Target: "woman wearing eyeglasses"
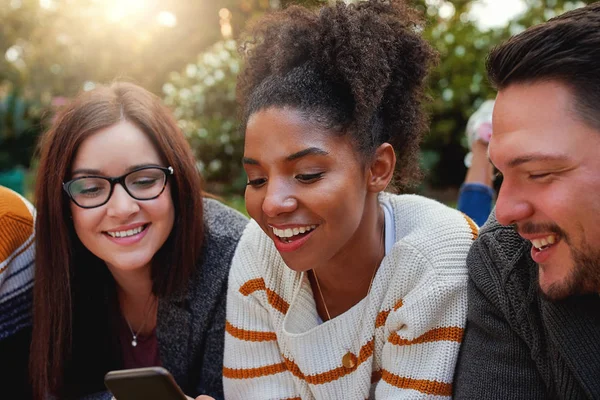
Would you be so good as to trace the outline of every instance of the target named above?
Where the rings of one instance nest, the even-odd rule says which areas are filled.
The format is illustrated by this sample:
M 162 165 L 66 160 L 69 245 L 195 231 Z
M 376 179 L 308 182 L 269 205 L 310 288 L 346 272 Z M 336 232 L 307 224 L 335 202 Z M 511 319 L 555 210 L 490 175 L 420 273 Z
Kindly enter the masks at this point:
M 246 217 L 214 200 L 202 198 L 201 182 L 191 150 L 171 114 L 154 95 L 132 84 L 118 83 L 82 94 L 63 110 L 42 140 L 36 191 L 37 218 L 36 225 L 37 260 L 34 293 L 34 319 L 30 367 L 35 396 L 40 399 L 49 394 L 62 398 L 76 398 L 104 390 L 103 377 L 108 370 L 162 365 L 173 374 L 180 387 L 190 396 L 205 394 L 222 399 L 222 363 L 227 275 L 235 247 L 246 223 Z

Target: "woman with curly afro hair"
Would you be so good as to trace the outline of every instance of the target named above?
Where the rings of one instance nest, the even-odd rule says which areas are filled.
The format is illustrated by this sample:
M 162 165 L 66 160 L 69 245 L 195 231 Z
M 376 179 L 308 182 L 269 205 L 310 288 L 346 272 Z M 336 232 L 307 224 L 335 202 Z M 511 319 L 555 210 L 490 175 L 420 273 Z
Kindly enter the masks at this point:
M 246 207 L 253 220 L 245 230 L 235 254 L 229 280 L 224 365 L 224 390 L 227 399 L 309 399 L 422 398 L 432 396 L 451 396 L 453 372 L 466 320 L 467 253 L 478 227 L 459 212 L 421 196 L 384 192 L 395 176 L 396 186 L 402 190 L 419 178 L 418 148 L 427 125 L 423 110 L 425 78 L 437 55 L 419 33 L 424 28 L 416 12 L 400 1 L 379 1 L 347 5 L 340 1 L 313 11 L 296 6 L 266 16 L 253 27 L 244 46 L 245 65 L 237 85 L 245 143 L 243 163 L 247 174 Z

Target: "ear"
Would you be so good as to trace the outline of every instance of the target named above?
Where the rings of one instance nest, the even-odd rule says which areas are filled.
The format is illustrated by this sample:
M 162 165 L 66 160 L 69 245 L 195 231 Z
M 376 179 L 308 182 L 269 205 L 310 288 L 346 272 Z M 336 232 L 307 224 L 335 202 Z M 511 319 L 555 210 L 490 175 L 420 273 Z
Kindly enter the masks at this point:
M 388 143 L 382 143 L 376 150 L 368 172 L 368 176 L 367 187 L 370 192 L 383 192 L 393 178 L 396 162 L 396 156 L 392 145 Z

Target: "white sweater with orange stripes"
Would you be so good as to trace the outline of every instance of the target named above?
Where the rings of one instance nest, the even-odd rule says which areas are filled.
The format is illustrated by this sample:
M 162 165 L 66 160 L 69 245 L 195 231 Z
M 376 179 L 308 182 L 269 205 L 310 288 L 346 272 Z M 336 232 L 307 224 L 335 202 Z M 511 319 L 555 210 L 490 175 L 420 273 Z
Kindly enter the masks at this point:
M 10 337 L 24 328 L 31 326 L 32 313 L 32 290 L 33 286 L 35 250 L 34 239 L 34 227 L 35 211 L 31 203 L 15 192 L 0 185 L 0 341 Z
M 224 366 L 224 389 L 226 399 L 413 399 L 450 397 L 452 392 L 452 378 L 466 319 L 467 252 L 478 231 L 477 226 L 466 216 L 437 202 L 419 196 L 382 194 L 380 200 L 391 206 L 394 217 L 395 243 L 383 260 L 377 272 L 369 295 L 349 310 L 329 321 L 321 323 L 316 309 L 311 286 L 305 274 L 293 271 L 286 266 L 270 239 L 253 220 L 248 226 L 241 239 L 232 263 L 228 295 Z M 342 359 L 348 351 L 355 355 L 355 366 L 348 368 L 343 365 Z

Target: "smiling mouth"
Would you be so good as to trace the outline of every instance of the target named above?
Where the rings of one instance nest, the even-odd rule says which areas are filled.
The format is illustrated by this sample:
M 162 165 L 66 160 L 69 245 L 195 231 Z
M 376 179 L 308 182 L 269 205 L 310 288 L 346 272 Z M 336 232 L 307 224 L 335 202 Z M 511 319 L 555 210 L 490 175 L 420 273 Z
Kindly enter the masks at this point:
M 307 235 L 317 227 L 317 225 L 308 225 L 306 226 L 283 229 L 279 229 L 271 226 L 274 235 L 278 238 L 278 240 L 284 243 L 290 243 L 303 237 Z
M 105 234 L 113 238 L 121 238 L 130 237 L 138 235 L 147 229 L 150 224 L 145 224 L 143 225 L 133 229 L 122 231 L 108 231 L 102 232 Z
M 554 233 L 543 238 L 540 238 L 531 240 L 531 242 L 534 248 L 538 251 L 543 251 L 553 246 L 558 243 L 561 239 L 556 235 Z

